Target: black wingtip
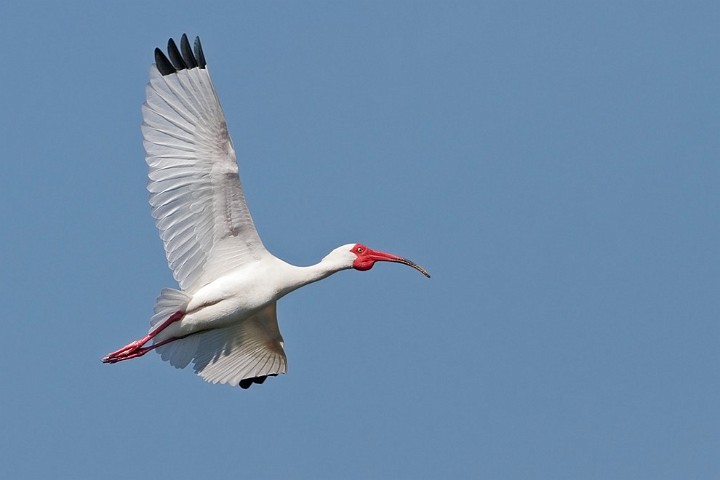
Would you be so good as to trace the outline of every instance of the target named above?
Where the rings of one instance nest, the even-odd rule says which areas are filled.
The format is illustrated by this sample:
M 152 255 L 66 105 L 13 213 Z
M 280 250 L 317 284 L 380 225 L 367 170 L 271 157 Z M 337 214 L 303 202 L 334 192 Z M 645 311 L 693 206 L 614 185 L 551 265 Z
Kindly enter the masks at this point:
M 206 62 L 203 51 L 200 39 L 199 37 L 196 37 L 194 43 L 195 57 L 197 61 L 199 68 L 204 69 L 206 68 Z
M 196 37 L 194 45 L 194 54 L 190 44 L 187 35 L 183 34 L 180 41 L 180 49 L 172 38 L 168 40 L 167 55 L 157 47 L 155 50 L 155 62 L 159 72 L 164 76 L 172 74 L 181 70 L 197 68 L 206 69 L 206 63 L 199 37 Z
M 277 376 L 277 374 L 271 374 L 267 375 L 244 379 L 239 382 L 239 386 L 243 389 L 248 389 L 253 383 L 259 384 L 263 384 L 269 376 Z
M 180 46 L 183 59 L 188 68 L 197 68 L 198 66 L 197 62 L 194 56 L 191 48 L 186 34 L 183 34 L 181 38 Z
M 163 52 L 159 48 L 155 48 L 155 63 L 157 67 L 159 72 L 164 76 L 172 74 L 176 72 L 175 68 L 173 66 Z
M 171 37 L 168 41 L 168 52 L 170 60 L 177 71 L 183 70 L 187 68 L 187 67 L 173 39 Z

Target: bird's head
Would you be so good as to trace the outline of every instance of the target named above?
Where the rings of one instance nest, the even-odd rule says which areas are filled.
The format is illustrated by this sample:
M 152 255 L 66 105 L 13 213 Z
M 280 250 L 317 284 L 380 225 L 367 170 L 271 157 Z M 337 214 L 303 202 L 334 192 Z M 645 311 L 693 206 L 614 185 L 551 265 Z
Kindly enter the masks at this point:
M 360 271 L 365 271 L 370 269 L 374 266 L 375 262 L 382 261 L 401 263 L 410 266 L 429 278 L 430 274 L 420 266 L 409 260 L 399 256 L 379 251 L 373 250 L 361 244 L 347 244 L 335 249 L 329 256 L 337 257 L 340 261 L 346 265 L 345 268 L 353 268 Z

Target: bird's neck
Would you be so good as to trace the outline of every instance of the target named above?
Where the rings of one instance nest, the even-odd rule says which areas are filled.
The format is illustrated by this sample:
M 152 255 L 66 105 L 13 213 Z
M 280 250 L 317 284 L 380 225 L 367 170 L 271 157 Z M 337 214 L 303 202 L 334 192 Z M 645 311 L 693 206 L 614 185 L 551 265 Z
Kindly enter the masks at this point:
M 285 277 L 285 285 L 280 293 L 283 296 L 301 287 L 323 279 L 341 270 L 349 268 L 348 266 L 336 264 L 330 261 L 324 259 L 317 264 L 309 266 L 296 266 L 288 264 L 287 273 Z

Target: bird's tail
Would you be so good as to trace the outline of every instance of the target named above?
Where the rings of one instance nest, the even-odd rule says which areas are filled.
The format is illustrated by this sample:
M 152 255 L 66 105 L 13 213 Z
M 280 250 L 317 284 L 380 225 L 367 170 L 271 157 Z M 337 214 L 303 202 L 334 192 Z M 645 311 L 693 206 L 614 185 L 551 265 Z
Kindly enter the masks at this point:
M 184 312 L 190 299 L 190 297 L 181 291 L 174 289 L 167 288 L 162 290 L 155 303 L 153 316 L 150 321 L 150 330 L 151 332 L 170 317 L 178 312 Z

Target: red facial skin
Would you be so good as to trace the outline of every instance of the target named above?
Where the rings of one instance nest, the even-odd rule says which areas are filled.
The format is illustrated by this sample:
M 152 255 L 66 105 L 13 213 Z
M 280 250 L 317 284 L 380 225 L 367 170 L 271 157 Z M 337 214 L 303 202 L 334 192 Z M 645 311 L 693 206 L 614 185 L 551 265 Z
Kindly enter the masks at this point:
M 351 250 L 357 257 L 353 263 L 353 268 L 360 271 L 365 271 L 372 268 L 376 261 L 384 261 L 400 263 L 410 266 L 429 278 L 430 276 L 428 272 L 413 262 L 404 258 L 391 254 L 373 250 L 361 244 L 355 244 Z

